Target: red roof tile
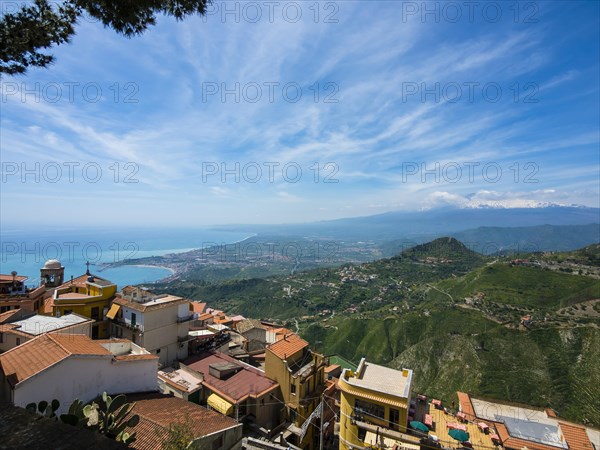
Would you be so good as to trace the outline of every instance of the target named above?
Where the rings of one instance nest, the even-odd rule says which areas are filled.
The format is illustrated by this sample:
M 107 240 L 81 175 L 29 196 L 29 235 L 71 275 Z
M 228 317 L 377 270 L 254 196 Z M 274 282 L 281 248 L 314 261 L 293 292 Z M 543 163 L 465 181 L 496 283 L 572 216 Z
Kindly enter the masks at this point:
M 560 428 L 567 443 L 569 447 L 569 450 L 594 450 L 593 446 L 586 431 L 585 427 L 567 423 L 559 422 Z
M 13 280 L 13 276 L 9 274 L 0 274 L 0 282 L 12 282 Z M 22 282 L 28 279 L 28 277 L 26 276 L 16 276 L 15 279 L 17 281 Z
M 248 397 L 257 397 L 269 391 L 278 387 L 278 383 L 269 379 L 263 372 L 253 367 L 243 363 L 223 353 L 202 354 L 199 358 L 192 358 L 184 362 L 189 368 L 204 375 L 203 385 L 232 403 L 239 403 Z M 231 363 L 238 366 L 242 369 L 226 379 L 222 380 L 210 374 L 210 370 L 209 365 L 219 363 Z
M 295 334 L 291 334 L 284 336 L 284 338 L 274 343 L 267 347 L 271 352 L 281 359 L 286 359 L 297 353 L 305 348 L 309 346 L 308 342 L 304 340 Z
M 469 396 L 469 394 L 458 391 L 457 394 L 460 407 L 461 411 L 466 415 L 468 420 L 473 421 L 477 418 Z
M 553 446 L 543 444 L 528 440 L 517 438 L 510 436 L 507 428 L 504 424 L 495 422 L 494 421 L 494 425 L 505 449 L 511 449 L 520 450 L 524 447 L 526 447 L 530 450 L 555 450 L 558 448 Z
M 3 313 L 0 314 L 0 324 L 5 322 L 7 321 L 14 315 L 21 311 L 18 309 L 12 309 L 14 310 L 7 311 Z
M 167 431 L 170 425 L 182 420 L 186 416 L 190 418 L 191 431 L 195 438 L 240 426 L 236 421 L 231 418 L 179 398 L 158 393 L 147 393 L 143 394 L 127 394 L 127 401 L 136 403 L 132 412 L 140 416 L 140 421 L 130 432 L 136 432 L 137 439 L 130 447 L 140 450 L 157 450 L 162 448 L 162 441 L 167 435 Z
M 72 355 L 113 355 L 109 351 L 85 335 L 63 334 L 44 334 L 0 355 L 0 369 L 7 377 L 11 375 L 15 383 L 21 382 Z
M 191 308 L 192 311 L 199 314 L 203 314 L 207 304 L 206 302 L 190 302 Z
M 84 274 L 72 279 L 65 282 L 61 285 L 55 289 L 61 289 L 73 286 L 85 287 L 89 276 L 91 276 L 95 279 L 93 280 L 107 283 L 111 283 L 110 281 L 98 276 L 92 275 Z

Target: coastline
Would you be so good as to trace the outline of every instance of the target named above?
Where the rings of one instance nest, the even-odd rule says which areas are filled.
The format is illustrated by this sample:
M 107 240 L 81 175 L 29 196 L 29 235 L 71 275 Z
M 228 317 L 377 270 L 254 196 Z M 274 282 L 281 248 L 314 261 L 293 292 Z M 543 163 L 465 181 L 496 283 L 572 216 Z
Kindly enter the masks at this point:
M 128 264 L 127 266 L 135 267 L 152 268 L 157 268 L 167 270 L 171 272 L 171 276 L 175 275 L 177 272 L 176 270 L 170 267 L 157 265 L 143 264 Z
M 168 276 L 154 281 L 151 283 L 165 283 L 177 280 L 180 276 L 184 274 L 186 270 L 181 270 L 178 266 L 172 267 L 167 265 L 161 264 L 142 263 L 138 264 L 134 263 L 128 263 L 128 261 L 135 261 L 135 258 L 127 260 L 124 260 L 117 266 L 110 264 L 107 267 L 129 266 L 151 268 L 159 268 L 168 270 L 171 274 Z M 175 252 L 157 256 L 159 258 L 163 258 L 168 255 L 179 255 L 193 252 L 201 250 L 204 248 L 210 248 L 216 245 L 210 245 L 205 247 L 193 249 L 192 250 L 186 249 L 180 252 Z M 258 236 L 258 232 L 237 241 L 226 243 L 225 242 L 217 244 L 217 246 L 230 245 L 235 245 L 240 244 L 254 237 Z

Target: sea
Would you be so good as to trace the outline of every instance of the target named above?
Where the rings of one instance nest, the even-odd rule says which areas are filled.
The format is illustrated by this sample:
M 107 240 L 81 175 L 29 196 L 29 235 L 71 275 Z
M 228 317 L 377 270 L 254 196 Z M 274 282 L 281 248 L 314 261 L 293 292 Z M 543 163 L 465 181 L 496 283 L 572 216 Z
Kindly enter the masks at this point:
M 231 244 L 253 237 L 253 233 L 228 231 L 206 228 L 182 229 L 153 228 L 91 229 L 71 228 L 45 229 L 41 225 L 39 229 L 27 228 L 0 229 L 0 274 L 10 274 L 14 271 L 27 277 L 26 286 L 33 287 L 40 284 L 40 269 L 48 259 L 58 259 L 65 268 L 65 281 L 86 273 L 88 261 L 91 273 L 114 282 L 119 287 L 131 284 L 140 284 L 156 282 L 172 275 L 172 271 L 166 268 L 129 265 L 106 267 L 106 263 L 114 263 L 129 259 L 178 253 L 211 246 Z

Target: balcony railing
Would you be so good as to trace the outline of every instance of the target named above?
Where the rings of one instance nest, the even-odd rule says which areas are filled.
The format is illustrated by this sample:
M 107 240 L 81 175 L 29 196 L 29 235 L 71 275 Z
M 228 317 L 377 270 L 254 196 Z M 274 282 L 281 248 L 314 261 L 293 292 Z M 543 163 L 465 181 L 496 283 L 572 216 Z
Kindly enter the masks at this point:
M 194 315 L 188 315 L 190 316 L 178 317 L 177 322 L 180 323 L 188 322 L 189 321 L 194 320 Z
M 134 331 L 140 331 L 141 329 L 140 325 L 138 324 L 132 324 L 129 322 L 124 321 L 123 319 L 116 318 L 112 321 L 116 324 L 127 328 Z

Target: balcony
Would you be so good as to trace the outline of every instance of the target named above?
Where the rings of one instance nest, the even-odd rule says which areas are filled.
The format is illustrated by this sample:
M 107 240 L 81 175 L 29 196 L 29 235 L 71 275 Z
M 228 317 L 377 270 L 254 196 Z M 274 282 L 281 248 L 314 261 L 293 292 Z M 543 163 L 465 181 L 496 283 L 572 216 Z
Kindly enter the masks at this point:
M 116 318 L 111 321 L 117 325 L 127 328 L 133 331 L 141 331 L 141 326 L 138 324 L 132 324 L 129 322 L 127 322 L 120 318 Z
M 178 317 L 177 322 L 177 323 L 181 323 L 188 322 L 194 320 L 194 316 L 193 314 L 191 315 L 180 317 Z

